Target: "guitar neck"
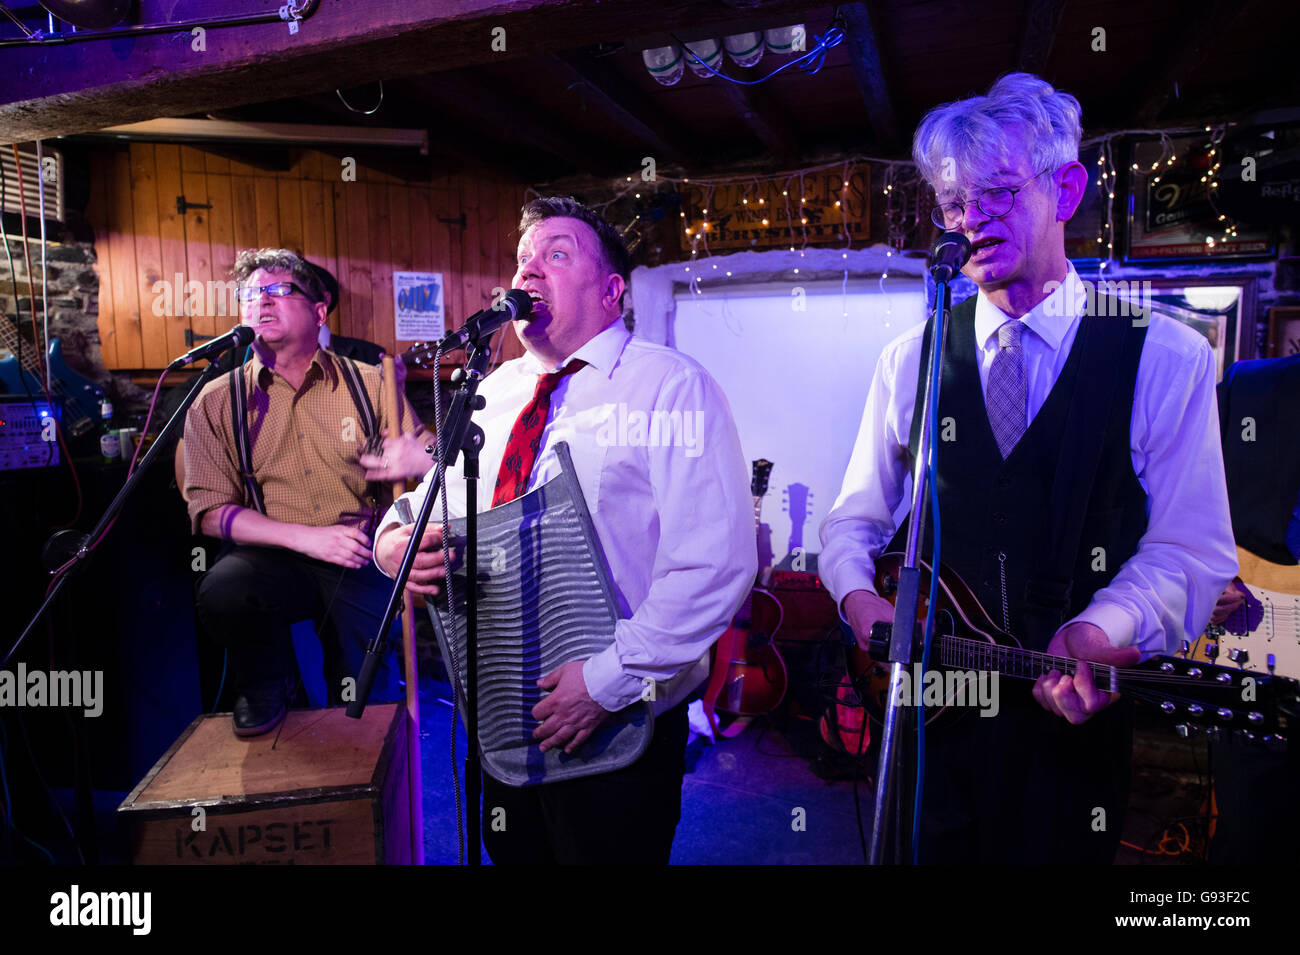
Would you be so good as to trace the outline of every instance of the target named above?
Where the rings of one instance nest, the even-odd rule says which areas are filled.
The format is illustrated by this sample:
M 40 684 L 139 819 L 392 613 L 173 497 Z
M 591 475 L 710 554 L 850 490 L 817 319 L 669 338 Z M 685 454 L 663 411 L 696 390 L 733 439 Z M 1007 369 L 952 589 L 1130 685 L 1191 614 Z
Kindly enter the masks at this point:
M 1048 674 L 1054 670 L 1064 675 L 1073 675 L 1082 661 L 1040 652 L 990 643 L 984 640 L 951 636 L 943 636 L 936 639 L 939 665 L 947 668 L 992 671 L 1010 677 L 1033 680 Z M 1123 689 L 1123 680 L 1119 678 L 1120 670 L 1103 664 L 1088 663 L 1095 686 L 1114 690 Z

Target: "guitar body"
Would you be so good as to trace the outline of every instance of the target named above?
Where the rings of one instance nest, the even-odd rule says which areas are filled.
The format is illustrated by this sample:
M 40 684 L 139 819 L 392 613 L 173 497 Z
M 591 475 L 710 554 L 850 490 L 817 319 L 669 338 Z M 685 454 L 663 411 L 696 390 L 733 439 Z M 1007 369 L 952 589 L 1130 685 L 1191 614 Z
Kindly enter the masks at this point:
M 714 707 L 716 711 L 734 716 L 753 717 L 770 713 L 780 705 L 788 688 L 788 673 L 784 662 L 771 640 L 779 628 L 783 614 L 780 603 L 767 591 L 755 588 L 748 599 L 749 613 L 742 607 L 732 624 L 715 645 L 713 666 L 715 673 L 721 674 L 720 687 Z
M 1022 646 L 1016 638 L 1002 631 L 991 619 L 960 576 L 946 567 L 941 567 L 936 608 L 935 637 L 960 635 L 985 640 L 991 645 L 1018 649 Z M 889 665 L 875 660 L 865 650 L 855 647 L 849 650 L 849 676 L 872 721 L 882 724 L 888 701 L 889 683 Z M 899 574 L 904 564 L 904 554 L 888 553 L 876 560 L 875 584 L 877 593 L 892 603 L 896 601 Z M 959 692 L 959 684 L 946 692 L 943 706 L 926 708 L 926 726 L 948 721 L 958 716 L 948 708 Z M 917 621 L 923 622 L 927 613 L 931 569 L 924 561 L 918 561 L 921 578 Z M 931 652 L 930 669 L 940 669 L 942 661 L 935 645 Z
M 784 611 L 777 597 L 760 587 L 754 587 L 734 617 L 731 624 L 714 646 L 709 679 L 702 701 L 704 711 L 716 735 L 734 737 L 744 730 L 750 719 L 770 713 L 780 705 L 788 688 L 788 676 L 785 664 L 772 641 L 782 622 Z M 756 532 L 761 530 L 761 500 L 766 491 L 772 464 L 764 459 L 754 461 L 751 488 L 754 498 Z M 736 718 L 725 728 L 720 724 L 718 712 Z
M 11 395 L 22 396 L 29 394 L 34 397 L 43 397 L 44 393 L 43 383 L 38 377 L 20 366 L 18 359 L 12 354 L 0 360 L 0 391 Z
M 79 437 L 93 430 L 98 420 L 99 403 L 102 393 L 93 383 L 70 368 L 62 356 L 60 339 L 51 339 L 47 357 L 52 381 L 51 397 L 61 403 L 64 427 L 74 436 Z M 23 367 L 13 353 L 0 361 L 0 390 L 17 396 L 30 395 L 36 398 L 44 398 L 44 385 L 38 373 L 40 367 L 29 346 L 24 352 L 29 358 Z
M 1192 658 L 1208 662 L 1243 660 L 1240 664 L 1245 670 L 1300 679 L 1300 567 L 1274 564 L 1238 546 L 1239 574 L 1247 592 L 1246 603 L 1231 614 L 1222 624 L 1210 626 L 1192 649 Z M 1217 647 L 1217 655 L 1212 657 L 1209 650 Z

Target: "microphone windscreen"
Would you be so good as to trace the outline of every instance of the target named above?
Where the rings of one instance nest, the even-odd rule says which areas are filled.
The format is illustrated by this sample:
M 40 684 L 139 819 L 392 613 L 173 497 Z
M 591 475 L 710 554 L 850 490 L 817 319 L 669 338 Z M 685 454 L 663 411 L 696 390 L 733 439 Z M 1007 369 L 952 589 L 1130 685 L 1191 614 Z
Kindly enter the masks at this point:
M 532 309 L 532 300 L 529 294 L 521 289 L 510 289 L 504 297 L 505 307 L 511 311 L 514 320 L 525 320 L 530 318 Z

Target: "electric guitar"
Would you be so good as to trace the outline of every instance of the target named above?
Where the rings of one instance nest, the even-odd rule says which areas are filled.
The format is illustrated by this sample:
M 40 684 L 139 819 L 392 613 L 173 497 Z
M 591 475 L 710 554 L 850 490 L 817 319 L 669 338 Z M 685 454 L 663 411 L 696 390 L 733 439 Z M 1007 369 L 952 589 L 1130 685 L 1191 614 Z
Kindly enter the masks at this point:
M 1237 550 L 1242 585 L 1247 594 L 1245 603 L 1231 613 L 1222 624 L 1211 624 L 1191 649 L 1191 658 L 1214 664 L 1221 656 L 1239 667 L 1256 673 L 1300 679 L 1300 566 L 1289 566 L 1272 563 L 1239 546 Z
M 771 640 L 782 622 L 783 610 L 778 600 L 768 591 L 755 586 L 737 613 L 730 626 L 715 644 L 710 677 L 704 698 L 704 709 L 716 734 L 728 737 L 738 735 L 752 718 L 770 713 L 780 705 L 789 686 L 786 665 Z M 756 530 L 761 528 L 761 501 L 766 494 L 772 463 L 763 459 L 753 462 L 751 489 L 754 499 Z M 718 711 L 738 718 L 723 729 L 716 715 Z
M 51 398 L 62 403 L 63 424 L 69 434 L 79 437 L 94 429 L 99 419 L 99 402 L 103 394 L 92 382 L 72 370 L 63 359 L 60 340 L 54 337 L 50 342 L 47 357 L 51 378 Z M 27 345 L 20 348 L 19 332 L 8 319 L 0 318 L 0 343 L 11 355 L 0 360 L 0 391 L 19 396 L 28 395 L 43 400 L 45 392 L 41 364 L 33 346 Z
M 1262 743 L 1272 749 L 1284 749 L 1289 719 L 1300 718 L 1300 686 L 1295 679 L 1196 661 L 1184 656 L 1158 656 L 1130 668 L 1088 663 L 1095 687 L 1124 694 L 1151 704 L 1178 724 L 1174 727 L 1181 736 L 1226 737 Z M 1034 680 L 1054 670 L 1066 675 L 1075 673 L 1081 661 L 1024 649 L 1015 637 L 1000 630 L 959 575 L 941 565 L 931 667 L 966 674 L 966 679 L 943 680 L 942 705 L 926 708 L 926 725 L 972 708 L 975 673 L 996 671 L 1000 677 Z M 867 652 L 852 648 L 850 674 L 873 720 L 881 722 L 889 690 L 889 668 L 874 661 L 887 659 L 890 624 L 880 622 L 873 627 Z M 876 560 L 876 592 L 893 602 L 896 598 L 903 556 L 894 552 Z M 922 563 L 918 619 L 923 621 L 928 597 L 930 568 Z M 968 704 L 957 711 L 953 704 L 964 700 Z

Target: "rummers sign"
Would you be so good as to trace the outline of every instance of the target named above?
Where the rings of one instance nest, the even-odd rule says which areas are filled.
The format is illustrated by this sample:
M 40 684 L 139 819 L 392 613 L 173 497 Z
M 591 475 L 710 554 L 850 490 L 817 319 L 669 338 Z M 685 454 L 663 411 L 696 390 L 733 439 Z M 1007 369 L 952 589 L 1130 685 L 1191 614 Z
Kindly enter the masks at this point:
M 783 179 L 714 184 L 685 183 L 682 188 L 681 250 L 709 250 L 714 252 L 789 247 L 860 244 L 869 237 L 870 198 L 870 168 L 858 162 L 846 180 L 838 168 Z

